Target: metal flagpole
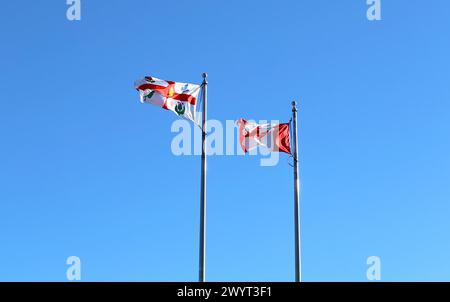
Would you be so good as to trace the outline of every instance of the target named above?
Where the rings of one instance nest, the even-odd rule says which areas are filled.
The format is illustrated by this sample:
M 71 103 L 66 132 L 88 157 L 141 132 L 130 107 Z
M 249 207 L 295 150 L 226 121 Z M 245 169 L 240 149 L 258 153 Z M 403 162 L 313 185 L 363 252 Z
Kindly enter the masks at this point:
M 295 282 L 301 282 L 301 246 L 300 221 L 300 199 L 299 201 L 300 189 L 298 155 L 297 117 L 297 104 L 294 100 L 292 103 L 293 123 L 293 138 L 294 152 L 293 156 L 294 162 L 294 207 L 295 229 Z
M 200 207 L 200 229 L 199 252 L 199 282 L 205 282 L 205 258 L 206 244 L 205 240 L 206 234 L 206 223 L 205 225 L 206 217 L 206 135 L 207 113 L 207 73 L 203 73 L 203 81 L 202 86 L 203 92 L 202 127 L 202 146 L 201 169 L 201 184 Z

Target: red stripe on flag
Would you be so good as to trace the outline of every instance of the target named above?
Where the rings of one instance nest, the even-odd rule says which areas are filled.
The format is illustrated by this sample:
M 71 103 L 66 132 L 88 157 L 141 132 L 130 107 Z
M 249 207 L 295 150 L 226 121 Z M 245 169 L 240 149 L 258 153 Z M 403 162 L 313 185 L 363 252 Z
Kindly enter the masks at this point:
M 153 90 L 161 94 L 165 97 L 171 98 L 182 102 L 187 102 L 193 105 L 196 105 L 196 97 L 193 96 L 188 94 L 183 94 L 173 93 L 173 95 L 171 95 L 170 91 L 174 84 L 173 83 L 169 83 L 170 85 L 166 87 L 156 85 L 152 84 L 144 84 L 138 87 L 138 90 L 144 90 L 148 89 Z
M 187 102 L 193 105 L 197 104 L 196 103 L 196 97 L 193 96 L 188 94 L 176 94 L 176 93 L 170 98 L 181 101 L 182 102 Z
M 244 141 L 246 136 L 247 138 L 248 134 L 245 130 L 245 126 L 247 122 L 246 120 L 242 119 L 241 119 L 237 121 L 237 123 L 239 126 L 239 142 L 241 147 L 246 154 L 248 151 L 246 147 Z
M 160 93 L 164 95 L 167 89 L 168 92 L 168 87 L 161 86 L 152 84 L 142 84 L 136 89 L 140 90 L 144 90 L 148 89 L 153 90 Z
M 274 140 L 276 147 L 278 150 L 277 151 L 286 153 L 291 154 L 290 145 L 290 137 L 289 124 L 285 123 L 287 124 L 279 124 L 274 130 L 275 135 L 274 136 Z

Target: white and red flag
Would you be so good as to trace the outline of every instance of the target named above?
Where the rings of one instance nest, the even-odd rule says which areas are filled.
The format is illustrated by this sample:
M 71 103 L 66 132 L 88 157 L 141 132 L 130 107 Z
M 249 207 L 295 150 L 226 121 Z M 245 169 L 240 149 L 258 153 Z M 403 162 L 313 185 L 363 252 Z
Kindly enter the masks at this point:
M 257 148 L 259 146 L 263 146 L 275 152 L 283 152 L 291 154 L 290 145 L 289 123 L 279 124 L 258 124 L 241 119 L 237 121 L 239 128 L 239 141 L 242 148 L 246 153 L 253 149 Z
M 197 100 L 200 90 L 200 85 L 162 80 L 151 76 L 148 76 L 135 82 L 135 88 L 140 92 L 140 99 L 142 103 L 150 103 L 168 110 L 172 111 L 178 115 L 192 121 L 197 124 L 196 115 L 196 108 Z

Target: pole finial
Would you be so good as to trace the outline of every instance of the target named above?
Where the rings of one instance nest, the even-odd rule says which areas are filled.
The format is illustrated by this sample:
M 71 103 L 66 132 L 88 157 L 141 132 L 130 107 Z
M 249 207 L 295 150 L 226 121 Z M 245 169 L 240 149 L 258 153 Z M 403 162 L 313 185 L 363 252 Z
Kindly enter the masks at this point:
M 202 73 L 203 81 L 204 84 L 207 84 L 207 80 L 208 74 L 206 73 Z
M 292 111 L 297 111 L 297 103 L 294 99 L 294 101 L 292 101 L 291 105 L 292 103 Z

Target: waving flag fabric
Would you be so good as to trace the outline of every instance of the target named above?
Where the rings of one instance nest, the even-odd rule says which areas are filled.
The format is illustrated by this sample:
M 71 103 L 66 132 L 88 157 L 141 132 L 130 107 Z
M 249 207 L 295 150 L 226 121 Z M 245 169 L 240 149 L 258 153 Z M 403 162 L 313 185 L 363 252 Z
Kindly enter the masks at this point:
M 260 124 L 249 122 L 243 119 L 237 121 L 239 128 L 239 142 L 245 153 L 260 146 L 266 147 L 275 152 L 284 152 L 290 154 L 290 143 L 289 124 L 277 124 L 273 125 L 269 124 Z
M 197 123 L 196 116 L 196 108 L 197 100 L 200 90 L 200 85 L 161 80 L 157 78 L 148 76 L 141 80 L 135 82 L 135 87 L 140 93 L 140 99 L 142 103 L 150 103 L 168 110 L 172 111 L 178 115 Z

